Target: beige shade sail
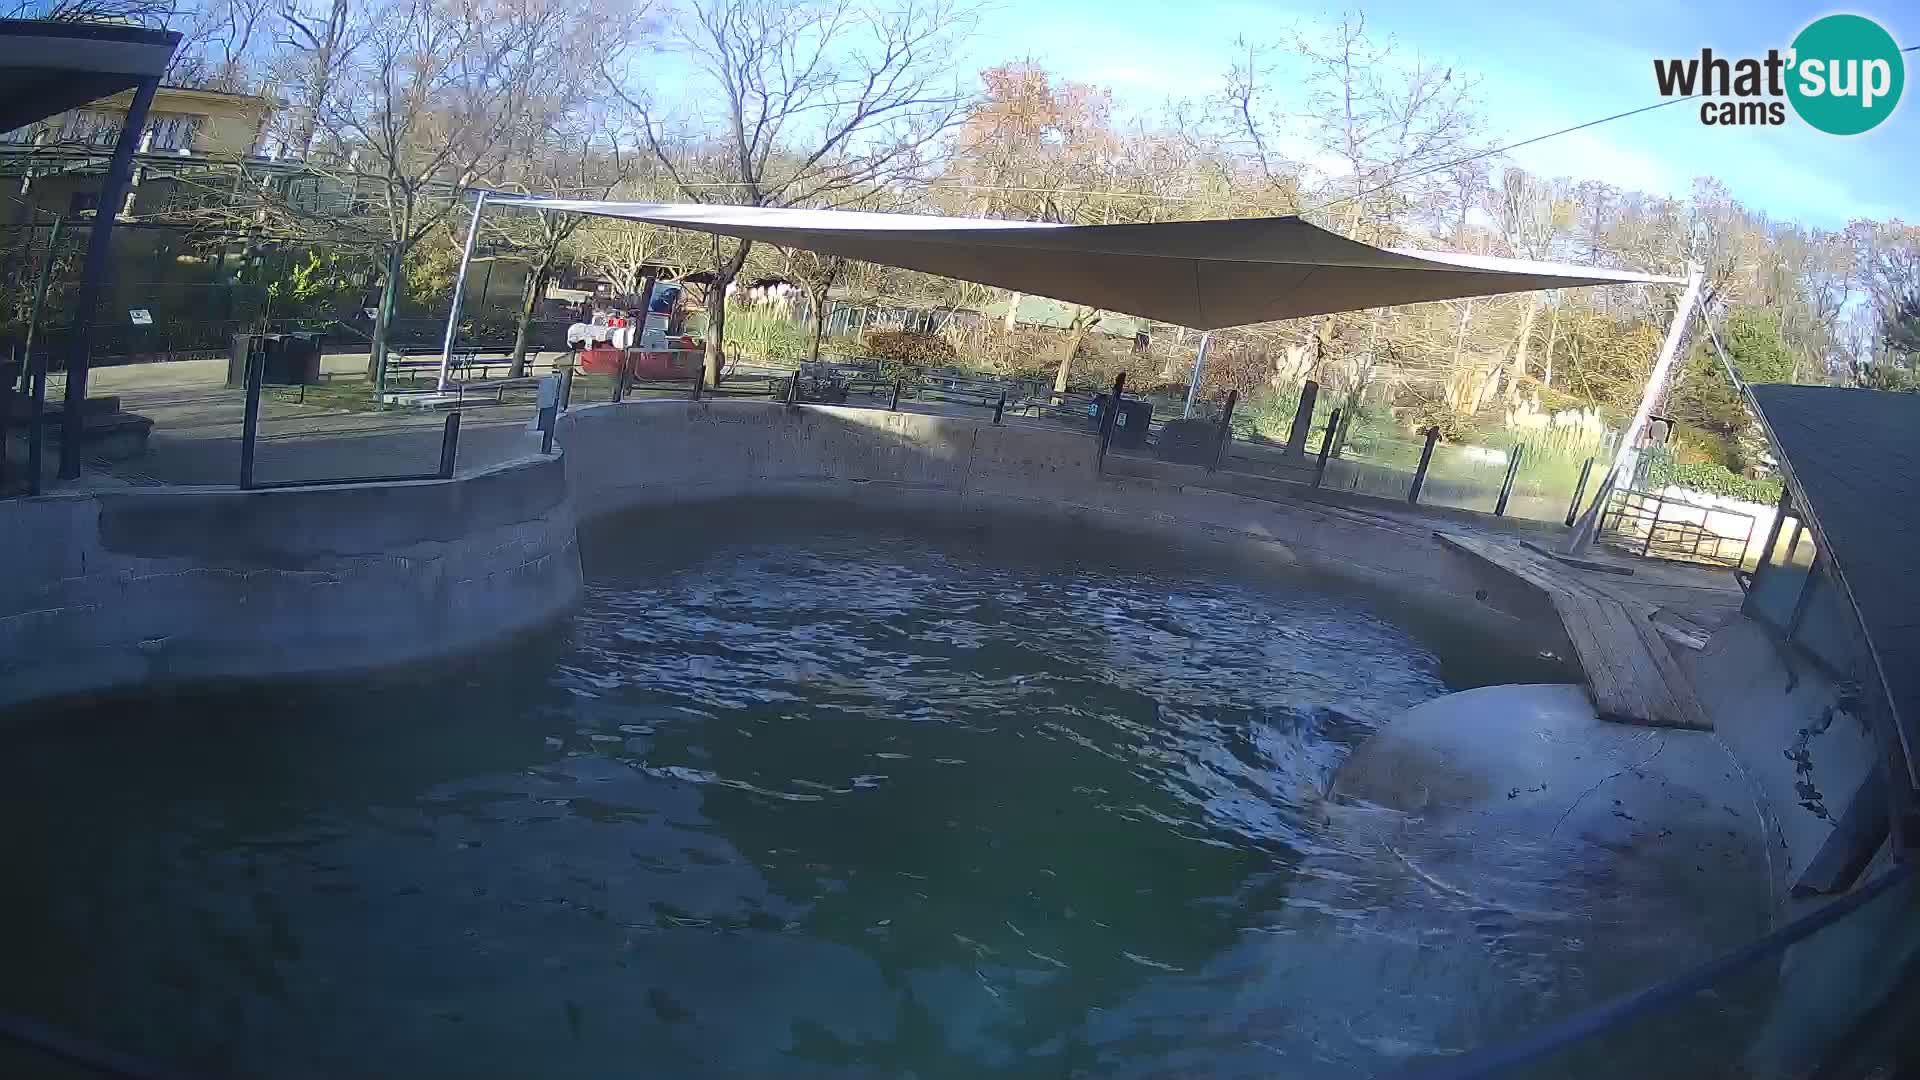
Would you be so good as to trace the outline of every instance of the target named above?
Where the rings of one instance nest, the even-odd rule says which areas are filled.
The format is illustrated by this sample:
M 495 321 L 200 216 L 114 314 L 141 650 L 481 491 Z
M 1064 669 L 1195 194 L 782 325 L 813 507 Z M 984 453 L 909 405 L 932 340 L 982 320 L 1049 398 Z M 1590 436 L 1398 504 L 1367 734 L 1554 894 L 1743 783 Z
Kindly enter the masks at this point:
M 804 249 L 965 280 L 1203 330 L 1338 312 L 1511 292 L 1626 283 L 1682 283 L 1678 278 L 1520 260 L 1377 248 L 1348 239 L 1293 216 L 1088 226 L 845 211 L 550 199 L 489 193 L 486 204 L 619 218 Z

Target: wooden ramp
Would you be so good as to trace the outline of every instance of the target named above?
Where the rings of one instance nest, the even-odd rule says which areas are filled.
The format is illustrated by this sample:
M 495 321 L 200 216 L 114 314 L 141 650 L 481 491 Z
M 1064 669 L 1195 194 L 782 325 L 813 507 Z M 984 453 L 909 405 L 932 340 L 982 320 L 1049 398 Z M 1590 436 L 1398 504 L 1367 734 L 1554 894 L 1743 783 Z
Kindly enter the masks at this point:
M 1653 620 L 1653 608 L 1641 602 L 1612 596 L 1586 585 L 1553 562 L 1517 545 L 1464 534 L 1436 532 L 1435 536 L 1442 544 L 1514 577 L 1544 594 L 1554 607 L 1575 650 L 1598 713 L 1606 720 L 1706 730 L 1713 727 Z

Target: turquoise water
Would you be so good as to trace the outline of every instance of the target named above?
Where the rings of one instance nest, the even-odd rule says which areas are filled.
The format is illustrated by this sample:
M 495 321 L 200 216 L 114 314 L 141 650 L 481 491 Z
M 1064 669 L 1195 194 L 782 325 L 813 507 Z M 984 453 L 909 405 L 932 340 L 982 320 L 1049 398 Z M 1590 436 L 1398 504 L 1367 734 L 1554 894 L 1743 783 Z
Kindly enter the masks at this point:
M 1457 633 L 1413 635 L 1416 618 L 1305 579 L 1274 578 L 1074 532 L 955 527 L 903 533 L 833 512 L 785 521 L 683 514 L 615 523 L 588 538 L 589 595 L 572 622 L 510 650 L 459 665 L 322 685 L 196 691 L 15 717 L 0 778 L 12 887 L 0 895 L 0 1004 L 125 1050 L 215 1073 L 292 1076 L 1009 1076 L 1366 1075 L 1479 1040 L 1647 978 L 1644 968 L 1598 975 L 1564 920 L 1451 909 L 1392 860 L 1354 843 L 1353 811 L 1324 803 L 1331 772 L 1361 738 L 1411 705 L 1480 681 L 1540 675 L 1539 666 Z

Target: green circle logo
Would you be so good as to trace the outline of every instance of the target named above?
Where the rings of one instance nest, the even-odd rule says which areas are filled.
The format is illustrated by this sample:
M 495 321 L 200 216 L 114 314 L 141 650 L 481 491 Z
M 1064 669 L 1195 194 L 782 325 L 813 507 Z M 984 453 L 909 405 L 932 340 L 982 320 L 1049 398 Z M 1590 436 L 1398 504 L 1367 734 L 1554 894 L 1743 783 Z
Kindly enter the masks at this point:
M 1792 43 L 1793 61 L 1786 91 L 1795 111 L 1805 122 L 1820 131 L 1836 135 L 1856 135 L 1874 128 L 1894 112 L 1904 85 L 1904 59 L 1893 37 L 1875 21 L 1858 15 L 1836 14 L 1818 19 L 1802 30 Z

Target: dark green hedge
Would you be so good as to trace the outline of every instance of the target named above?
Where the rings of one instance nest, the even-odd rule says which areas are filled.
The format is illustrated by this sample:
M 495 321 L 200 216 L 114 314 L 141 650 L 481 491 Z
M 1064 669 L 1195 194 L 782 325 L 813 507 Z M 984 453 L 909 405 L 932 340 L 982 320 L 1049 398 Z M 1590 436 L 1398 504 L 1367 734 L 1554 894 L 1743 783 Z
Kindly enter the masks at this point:
M 1752 479 L 1733 472 L 1718 463 L 1704 462 L 1678 464 L 1655 461 L 1648 470 L 1649 485 L 1656 490 L 1670 485 L 1708 494 L 1730 497 L 1764 505 L 1775 504 L 1780 498 L 1782 483 L 1778 478 Z

